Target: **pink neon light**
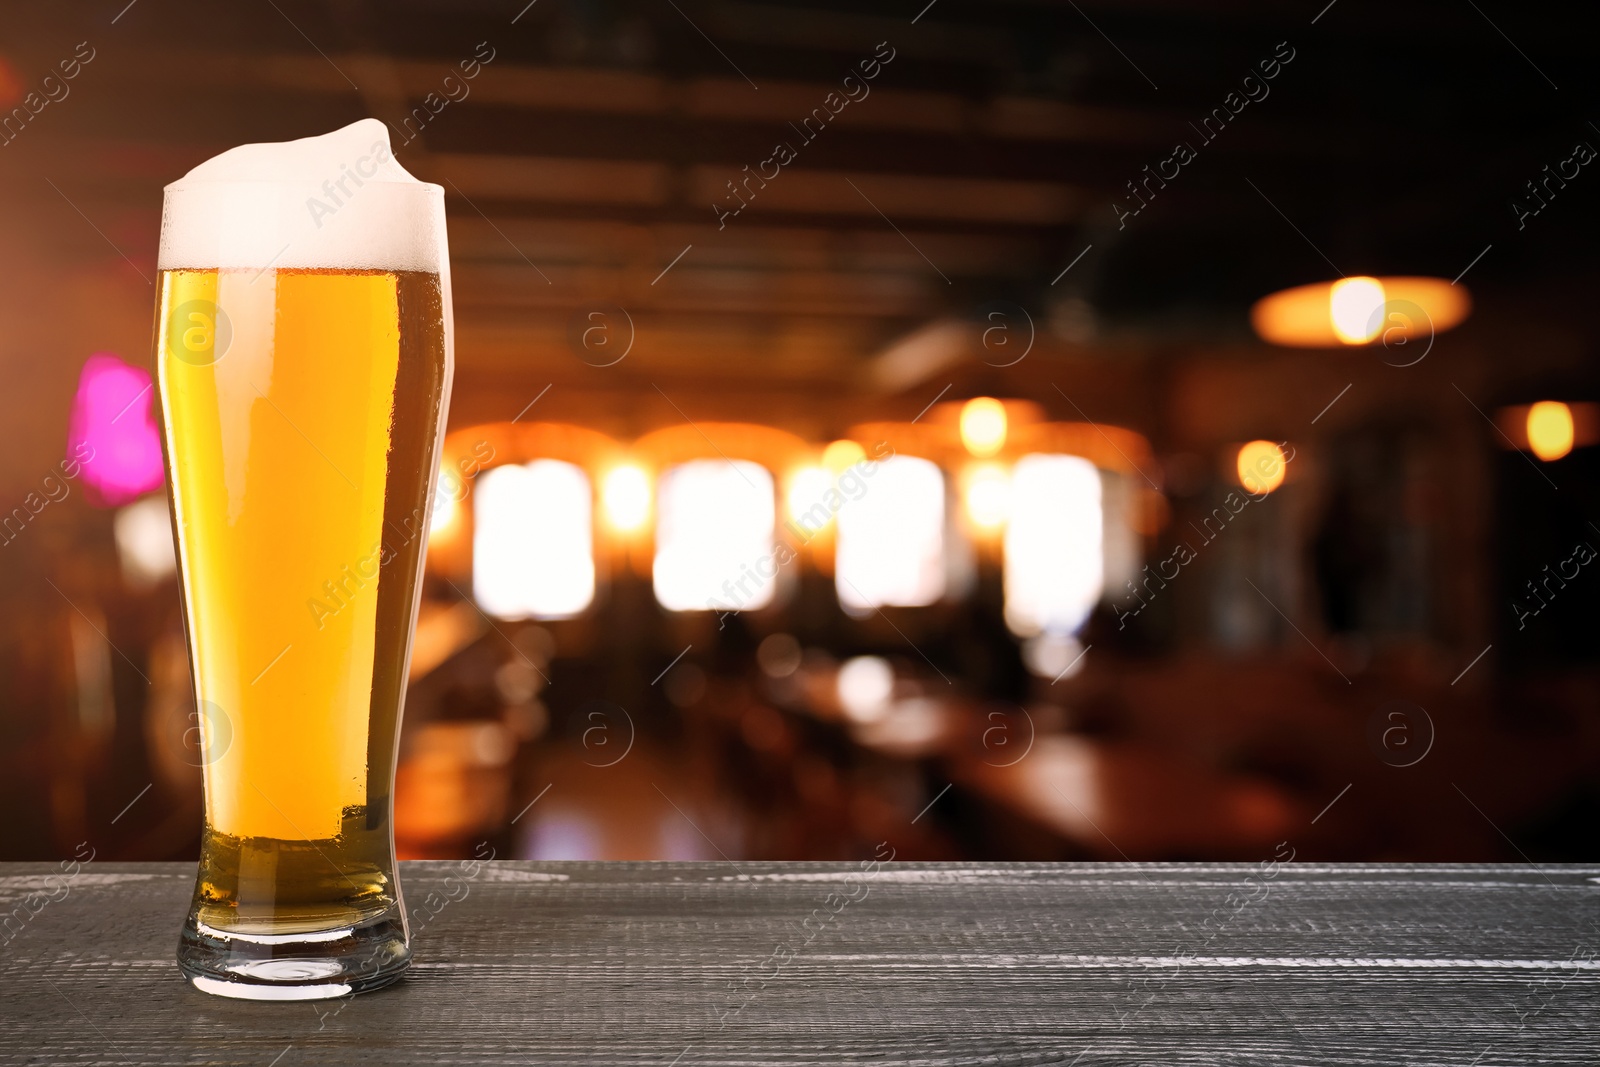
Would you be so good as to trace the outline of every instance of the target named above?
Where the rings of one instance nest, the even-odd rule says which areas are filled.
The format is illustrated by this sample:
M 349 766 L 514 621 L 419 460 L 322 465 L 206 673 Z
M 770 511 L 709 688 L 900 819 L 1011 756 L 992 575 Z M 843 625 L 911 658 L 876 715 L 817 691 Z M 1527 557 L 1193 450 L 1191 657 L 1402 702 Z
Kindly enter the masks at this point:
M 164 482 L 160 437 L 152 412 L 153 389 L 150 374 L 109 353 L 95 353 L 84 364 L 72 409 L 69 426 L 69 454 L 76 455 L 83 444 L 92 449 L 92 458 L 83 464 L 82 479 L 105 506 L 118 506 L 160 486 Z

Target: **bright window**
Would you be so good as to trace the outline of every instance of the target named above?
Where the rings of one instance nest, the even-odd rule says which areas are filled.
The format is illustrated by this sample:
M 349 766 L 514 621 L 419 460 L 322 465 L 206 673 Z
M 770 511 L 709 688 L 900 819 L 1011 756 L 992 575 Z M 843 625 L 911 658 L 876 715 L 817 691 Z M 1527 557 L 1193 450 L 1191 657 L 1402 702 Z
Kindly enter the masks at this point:
M 717 459 L 692 461 L 667 470 L 659 481 L 657 503 L 656 548 L 652 580 L 658 603 L 670 610 L 753 610 L 772 602 L 779 559 L 774 553 L 775 495 L 773 475 L 754 462 Z
M 942 471 L 929 460 L 897 455 L 881 463 L 859 498 L 845 502 L 838 514 L 836 589 L 841 604 L 848 609 L 860 611 L 883 606 L 924 606 L 938 601 L 945 593 L 945 489 Z
M 474 489 L 473 589 L 477 601 L 487 613 L 506 619 L 568 617 L 580 613 L 592 602 L 595 588 L 590 485 L 587 475 L 576 465 L 552 460 L 536 460 L 524 466 L 505 465 L 480 474 Z
M 1012 632 L 1029 637 L 1044 632 L 1061 635 L 1074 633 L 1084 624 L 1101 595 L 1104 570 L 1101 480 L 1098 470 L 1089 461 L 1075 456 L 1031 454 L 1019 459 L 1012 473 L 1011 513 L 1004 546 L 1005 617 Z

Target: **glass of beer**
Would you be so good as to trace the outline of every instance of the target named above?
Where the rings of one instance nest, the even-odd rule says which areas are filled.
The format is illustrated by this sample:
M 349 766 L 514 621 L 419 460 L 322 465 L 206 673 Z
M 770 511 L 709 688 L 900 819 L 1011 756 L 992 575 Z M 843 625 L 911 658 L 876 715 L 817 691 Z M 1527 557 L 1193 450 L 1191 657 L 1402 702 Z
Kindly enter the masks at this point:
M 174 529 L 204 765 L 205 819 L 196 889 L 177 953 L 182 972 L 203 992 L 250 999 L 319 999 L 380 987 L 398 978 L 410 961 L 408 934 L 394 856 L 392 798 L 397 742 L 453 359 L 443 190 L 410 177 L 393 159 L 383 123 L 367 119 L 322 137 L 232 149 L 165 188 L 155 353 Z

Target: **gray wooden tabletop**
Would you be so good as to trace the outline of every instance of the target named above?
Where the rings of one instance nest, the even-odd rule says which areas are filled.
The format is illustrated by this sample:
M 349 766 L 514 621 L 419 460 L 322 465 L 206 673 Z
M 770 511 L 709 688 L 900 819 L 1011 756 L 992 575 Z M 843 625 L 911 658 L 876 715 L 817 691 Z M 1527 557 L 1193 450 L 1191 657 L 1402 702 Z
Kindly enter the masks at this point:
M 1289 860 L 1258 865 L 1130 864 L 793 864 L 405 863 L 402 876 L 417 957 L 406 981 L 375 994 L 315 1004 L 267 1004 L 210 998 L 183 983 L 172 958 L 194 878 L 189 864 L 88 864 L 63 883 L 57 864 L 0 864 L 0 1031 L 0 1063 L 393 1064 L 610 1063 L 668 1065 L 819 1063 L 1014 1064 L 1257 1064 L 1468 1065 L 1600 1064 L 1600 866 L 1315 866 Z

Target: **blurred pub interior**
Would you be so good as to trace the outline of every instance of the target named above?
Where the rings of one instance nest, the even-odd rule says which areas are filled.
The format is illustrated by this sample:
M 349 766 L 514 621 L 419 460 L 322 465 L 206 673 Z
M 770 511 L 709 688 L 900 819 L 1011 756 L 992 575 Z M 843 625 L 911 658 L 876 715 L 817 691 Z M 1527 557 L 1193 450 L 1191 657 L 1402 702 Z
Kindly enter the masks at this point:
M 196 706 L 189 683 L 149 373 L 161 186 L 229 145 L 316 135 L 369 115 L 388 123 L 399 162 L 447 191 L 456 325 L 455 382 L 401 742 L 395 831 L 403 857 L 834 859 L 870 855 L 878 841 L 920 859 L 1260 859 L 1287 841 L 1302 859 L 1592 861 L 1600 784 L 1600 495 L 1596 301 L 1593 65 L 1565 10 L 1367 2 L 864 2 L 300 0 L 220 5 L 114 1 L 11 9 L 0 42 L 0 512 L 0 858 L 181 859 L 196 854 L 202 792 Z

